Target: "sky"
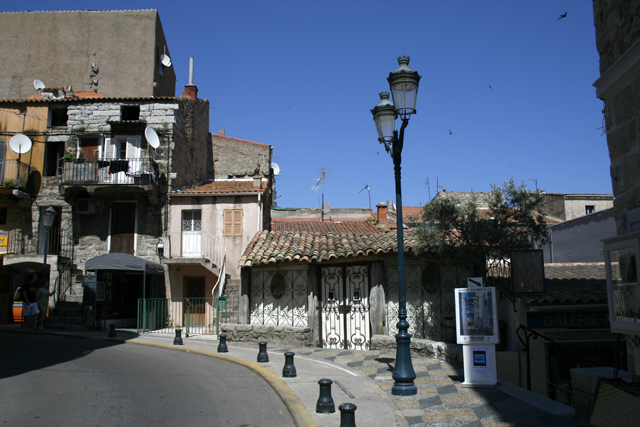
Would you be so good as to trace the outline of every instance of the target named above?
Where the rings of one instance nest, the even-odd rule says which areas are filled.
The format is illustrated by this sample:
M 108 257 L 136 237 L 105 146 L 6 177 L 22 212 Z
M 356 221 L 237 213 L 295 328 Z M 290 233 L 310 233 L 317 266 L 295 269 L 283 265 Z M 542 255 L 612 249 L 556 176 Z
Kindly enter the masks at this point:
M 387 75 L 398 67 L 397 56 L 411 56 L 410 66 L 421 75 L 416 110 L 405 132 L 402 160 L 402 205 L 419 207 L 434 197 L 437 191 L 490 191 L 491 185 L 512 179 L 531 188 L 553 193 L 611 194 L 610 163 L 603 127 L 603 102 L 597 99 L 593 84 L 600 74 L 591 1 L 458 0 L 438 1 L 325 0 L 143 1 L 57 1 L 54 9 L 51 2 L 23 0 L 3 10 L 158 9 L 176 76 L 176 93 L 179 97 L 188 81 L 190 56 L 194 58 L 194 81 L 200 98 L 210 99 L 210 132 L 225 130 L 227 136 L 271 145 L 280 173 L 276 178 L 278 207 L 321 207 L 322 198 L 334 208 L 367 208 L 383 201 L 396 200 L 393 161 L 378 142 L 371 110 L 380 100 L 378 93 L 389 90 Z

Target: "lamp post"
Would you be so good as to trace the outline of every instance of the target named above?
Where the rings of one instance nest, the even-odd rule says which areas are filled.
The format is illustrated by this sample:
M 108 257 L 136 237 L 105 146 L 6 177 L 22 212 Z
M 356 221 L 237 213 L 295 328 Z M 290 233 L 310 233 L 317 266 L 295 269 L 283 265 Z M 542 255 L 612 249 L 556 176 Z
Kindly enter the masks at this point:
M 414 383 L 416 376 L 412 365 L 410 349 L 410 342 L 411 336 L 408 332 L 409 324 L 407 320 L 405 278 L 403 227 L 401 183 L 401 154 L 403 146 L 404 131 L 409 122 L 410 116 L 416 112 L 415 107 L 420 76 L 408 66 L 410 58 L 405 55 L 398 58 L 399 66 L 396 70 L 390 73 L 387 79 L 390 86 L 393 102 L 389 101 L 389 92 L 380 93 L 381 101 L 371 110 L 376 124 L 379 142 L 383 144 L 393 159 L 395 176 L 397 215 L 398 276 L 399 294 L 399 306 L 396 341 L 397 345 L 396 362 L 393 374 L 394 384 L 392 388 L 392 395 L 408 396 L 417 394 L 417 389 Z M 402 123 L 399 134 L 395 127 L 395 119 L 400 116 Z
M 45 277 L 47 277 L 47 259 L 48 247 L 49 231 L 53 224 L 55 217 L 57 213 L 55 209 L 50 206 L 43 213 L 41 219 L 44 230 L 45 231 L 44 248 L 43 272 Z

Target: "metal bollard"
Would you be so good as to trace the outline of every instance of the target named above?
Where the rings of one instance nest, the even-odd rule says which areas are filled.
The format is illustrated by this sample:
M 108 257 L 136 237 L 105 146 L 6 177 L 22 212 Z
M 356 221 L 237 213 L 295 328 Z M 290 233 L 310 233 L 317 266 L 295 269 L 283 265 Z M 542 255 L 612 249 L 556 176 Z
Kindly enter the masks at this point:
M 285 355 L 285 364 L 284 366 L 282 375 L 283 377 L 292 378 L 297 376 L 296 371 L 296 369 L 294 365 L 294 357 L 295 353 L 291 352 L 286 352 Z
M 109 337 L 117 337 L 116 331 L 116 327 L 115 324 L 110 324 L 110 330 L 108 336 Z
M 228 350 L 226 342 L 226 334 L 220 334 L 219 337 L 220 342 L 219 343 L 217 350 L 218 353 L 224 353 L 228 352 Z
M 339 427 L 356 427 L 355 420 L 355 412 L 357 408 L 356 404 L 348 403 L 344 403 L 339 406 L 340 413 L 341 411 L 340 418 L 340 423 Z
M 316 413 L 335 413 L 335 407 L 334 402 L 331 395 L 331 387 L 332 381 L 329 379 L 322 379 L 318 381 L 320 388 L 320 394 L 316 406 Z
M 259 352 L 257 356 L 257 362 L 269 362 L 269 359 L 266 348 L 267 348 L 267 342 L 259 342 Z
M 173 343 L 175 345 L 183 345 L 183 341 L 181 335 L 182 329 L 177 328 L 176 330 L 175 328 L 175 337 Z

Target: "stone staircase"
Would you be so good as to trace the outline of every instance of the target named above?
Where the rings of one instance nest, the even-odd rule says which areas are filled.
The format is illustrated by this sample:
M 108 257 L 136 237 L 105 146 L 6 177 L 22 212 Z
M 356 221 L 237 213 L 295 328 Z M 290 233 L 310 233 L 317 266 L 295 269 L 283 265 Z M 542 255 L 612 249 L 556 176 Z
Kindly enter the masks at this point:
M 83 315 L 82 296 L 74 295 L 68 295 L 64 301 L 58 301 L 53 316 L 48 317 L 45 323 L 45 328 L 66 330 L 71 331 L 75 331 L 84 330 L 86 322 Z

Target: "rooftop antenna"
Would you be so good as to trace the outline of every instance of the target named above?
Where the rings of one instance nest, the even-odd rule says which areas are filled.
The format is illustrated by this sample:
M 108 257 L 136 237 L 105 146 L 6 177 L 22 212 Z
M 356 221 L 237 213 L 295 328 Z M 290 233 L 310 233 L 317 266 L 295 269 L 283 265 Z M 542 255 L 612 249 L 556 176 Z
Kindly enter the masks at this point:
M 535 184 L 536 191 L 537 193 L 538 189 L 537 179 L 533 178 L 535 179 L 528 179 L 526 180 L 530 180 L 534 182 Z
M 278 176 L 281 172 L 281 170 L 278 164 L 274 162 L 271 163 L 271 167 L 273 170 L 274 176 Z
M 146 126 L 144 133 L 148 143 L 154 150 L 154 153 L 160 144 L 160 141 L 158 136 L 156 132 L 153 128 L 147 127 Z
M 371 200 L 370 191 L 370 185 L 368 184 L 366 184 L 364 188 L 359 191 L 358 194 L 359 194 L 366 189 L 368 190 L 369 200 L 369 209 L 372 210 Z
M 424 184 L 428 191 L 429 202 L 431 201 L 430 190 L 429 181 L 428 177 L 427 177 L 425 182 L 419 182 L 420 184 Z
M 35 79 L 33 83 L 34 86 L 37 91 L 39 91 L 45 88 L 46 87 L 44 83 L 40 80 L 39 79 Z
M 23 134 L 15 134 L 11 139 L 9 143 L 11 149 L 15 152 L 19 154 L 17 172 L 16 182 L 19 182 L 20 172 L 21 154 L 29 152 L 32 146 L 32 142 L 29 137 Z M 24 129 L 24 123 L 23 126 Z
M 166 46 L 164 46 L 164 53 L 160 56 L 160 60 L 163 66 L 168 67 L 170 67 L 172 64 L 170 57 L 166 54 Z
M 321 183 L 322 185 L 322 189 L 321 210 L 321 220 L 324 221 L 324 185 L 326 170 L 322 166 L 321 173 L 321 177 L 317 179 L 317 181 L 314 187 L 312 187 L 312 191 L 316 191 L 316 190 Z

